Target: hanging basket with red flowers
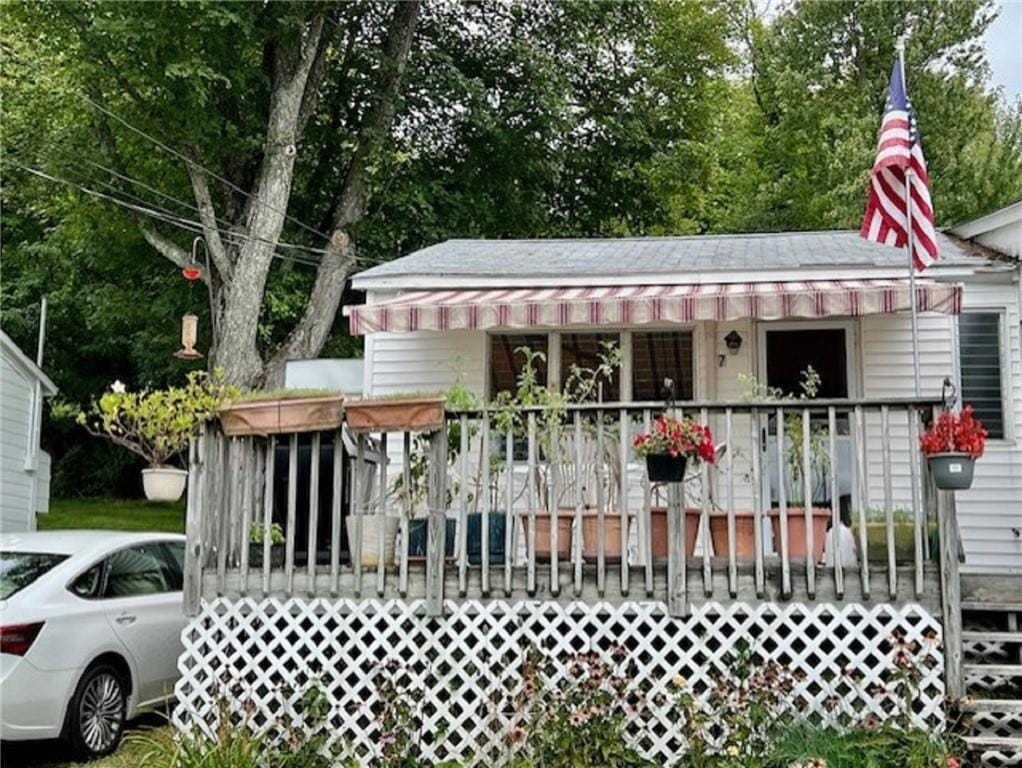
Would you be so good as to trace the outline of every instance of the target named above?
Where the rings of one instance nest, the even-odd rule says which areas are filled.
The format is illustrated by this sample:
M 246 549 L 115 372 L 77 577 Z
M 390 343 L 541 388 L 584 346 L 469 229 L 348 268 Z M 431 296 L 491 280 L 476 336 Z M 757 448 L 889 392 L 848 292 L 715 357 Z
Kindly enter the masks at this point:
M 696 463 L 701 460 L 713 463 L 716 455 L 710 428 L 691 419 L 662 415 L 655 420 L 650 432 L 637 435 L 633 442 L 635 454 L 646 459 L 648 477 L 653 482 L 681 482 L 684 478 L 686 464 L 690 461 Z
M 975 416 L 971 405 L 967 405 L 958 413 L 947 411 L 941 412 L 930 428 L 926 430 L 920 438 L 920 447 L 927 460 L 937 488 L 944 490 L 967 490 L 972 484 L 975 460 L 984 454 L 987 431 Z

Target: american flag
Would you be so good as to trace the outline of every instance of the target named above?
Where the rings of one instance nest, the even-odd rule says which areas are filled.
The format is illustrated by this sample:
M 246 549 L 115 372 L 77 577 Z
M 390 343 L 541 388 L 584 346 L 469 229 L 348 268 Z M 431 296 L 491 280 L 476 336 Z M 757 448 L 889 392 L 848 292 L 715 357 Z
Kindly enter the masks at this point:
M 916 121 L 903 76 L 903 66 L 900 54 L 892 70 L 885 109 L 881 125 L 876 158 L 871 172 L 870 193 L 860 232 L 864 239 L 895 247 L 905 247 L 908 241 L 908 216 L 906 210 L 906 170 L 911 169 L 911 200 L 912 260 L 916 270 L 921 271 L 934 263 L 938 255 L 933 209 L 929 189 L 929 180 Z

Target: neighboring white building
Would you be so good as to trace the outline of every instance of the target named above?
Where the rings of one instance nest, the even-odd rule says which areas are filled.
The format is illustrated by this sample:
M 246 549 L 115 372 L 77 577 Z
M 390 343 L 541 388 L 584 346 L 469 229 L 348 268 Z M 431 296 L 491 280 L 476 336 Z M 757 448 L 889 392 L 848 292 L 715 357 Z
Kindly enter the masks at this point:
M 17 532 L 36 529 L 36 512 L 47 512 L 49 507 L 50 456 L 40 449 L 40 438 L 43 398 L 55 395 L 58 389 L 41 369 L 15 345 L 5 332 L 0 329 L 0 357 L 2 361 L 2 373 L 0 377 L 0 446 L 2 453 L 0 468 L 0 529 L 4 532 Z
M 620 379 L 605 400 L 655 400 L 665 374 L 679 382 L 681 401 L 733 401 L 741 395 L 740 373 L 792 391 L 801 370 L 810 363 L 825 376 L 823 397 L 893 399 L 913 396 L 912 350 L 905 251 L 865 242 L 855 231 L 687 237 L 516 241 L 457 240 L 441 243 L 355 275 L 352 286 L 367 293 L 367 305 L 347 308 L 353 333 L 366 333 L 364 390 L 368 395 L 447 388 L 459 372 L 478 395 L 489 396 L 515 379 L 514 348 L 526 344 L 546 351 L 550 382 L 561 380 L 571 362 L 590 359 L 600 337 L 613 337 L 625 354 Z M 946 377 L 955 383 L 963 401 L 972 403 L 992 433 L 971 490 L 956 494 L 967 571 L 1022 573 L 1022 369 L 1019 204 L 954 231 L 990 249 L 940 235 L 941 260 L 918 281 L 925 302 L 918 320 L 923 397 L 939 397 Z M 866 499 L 849 487 L 853 506 L 876 507 L 882 492 L 883 456 L 878 419 L 868 422 Z M 892 457 L 894 504 L 911 507 L 910 454 L 902 449 Z M 725 340 L 732 333 L 741 337 L 739 349 L 731 350 Z M 734 441 L 748 462 L 750 446 Z M 909 445 L 906 423 L 897 444 Z

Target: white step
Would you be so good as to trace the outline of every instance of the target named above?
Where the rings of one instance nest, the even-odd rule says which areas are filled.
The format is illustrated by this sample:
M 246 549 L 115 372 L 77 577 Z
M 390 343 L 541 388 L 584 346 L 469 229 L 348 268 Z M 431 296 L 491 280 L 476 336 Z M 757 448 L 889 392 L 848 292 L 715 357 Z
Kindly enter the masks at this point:
M 1014 613 L 1022 613 L 1022 603 L 1014 602 L 997 602 L 975 601 L 963 601 L 960 608 L 964 611 L 999 612 Z
M 1004 699 L 964 699 L 959 704 L 960 709 L 971 712 L 984 713 L 1022 713 L 1022 700 Z
M 971 673 L 979 675 L 1011 678 L 1012 677 L 1022 677 L 1022 664 L 987 664 L 970 663 L 962 665 L 965 673 Z
M 981 736 L 977 737 L 965 737 L 964 739 L 970 751 L 980 751 L 995 750 L 1004 752 L 1005 750 L 1018 751 L 1022 751 L 1022 737 L 1006 737 Z

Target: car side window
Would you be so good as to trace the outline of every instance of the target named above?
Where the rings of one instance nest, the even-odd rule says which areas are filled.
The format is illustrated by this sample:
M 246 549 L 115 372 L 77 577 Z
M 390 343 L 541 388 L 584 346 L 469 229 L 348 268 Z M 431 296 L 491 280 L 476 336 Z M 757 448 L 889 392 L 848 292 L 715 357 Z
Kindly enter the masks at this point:
M 174 591 L 174 578 L 169 564 L 162 551 L 160 542 L 153 542 L 125 548 L 111 555 L 108 560 L 108 569 L 105 587 L 103 597 L 123 597 L 162 593 Z
M 68 590 L 76 596 L 85 599 L 93 599 L 98 597 L 100 593 L 102 585 L 102 578 L 105 561 L 101 561 L 90 568 L 81 574 L 68 586 Z
M 185 553 L 185 542 L 177 541 L 164 542 L 164 552 L 169 562 L 172 578 L 173 589 L 176 591 L 183 589 L 183 577 Z

